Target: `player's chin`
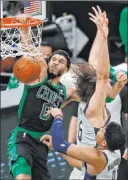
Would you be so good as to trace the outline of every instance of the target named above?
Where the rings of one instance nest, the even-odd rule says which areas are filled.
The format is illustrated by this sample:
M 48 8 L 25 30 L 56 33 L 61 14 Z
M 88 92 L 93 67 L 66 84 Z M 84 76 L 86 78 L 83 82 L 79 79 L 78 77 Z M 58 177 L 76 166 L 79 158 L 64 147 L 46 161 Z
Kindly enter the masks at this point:
M 56 70 L 51 71 L 53 72 L 49 72 L 52 73 L 52 74 L 57 76 L 60 75 L 60 72 Z

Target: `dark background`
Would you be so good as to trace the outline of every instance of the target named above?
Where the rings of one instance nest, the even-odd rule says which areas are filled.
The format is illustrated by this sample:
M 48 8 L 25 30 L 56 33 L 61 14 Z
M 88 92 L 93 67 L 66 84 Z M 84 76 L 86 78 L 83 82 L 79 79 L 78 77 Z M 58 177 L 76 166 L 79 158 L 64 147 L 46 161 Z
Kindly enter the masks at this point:
M 121 42 L 119 32 L 119 26 L 120 14 L 123 8 L 127 6 L 127 1 L 111 1 L 113 2 L 106 1 L 102 2 L 98 1 L 94 2 L 95 1 L 67 1 L 58 1 L 60 2 L 55 1 L 53 2 L 51 2 L 53 14 L 57 15 L 56 16 L 56 17 L 60 17 L 65 12 L 68 14 L 72 14 L 76 17 L 77 25 L 89 38 L 90 39 L 86 46 L 84 48 L 79 55 L 79 57 L 81 57 L 86 60 L 87 60 L 89 55 L 90 49 L 96 33 L 96 26 L 89 20 L 88 15 L 89 12 L 93 12 L 91 8 L 94 6 L 98 5 L 102 8 L 101 9 L 107 12 L 108 18 L 110 23 L 109 24 L 109 31 L 110 29 L 109 38 L 109 47 L 111 64 L 114 65 L 120 64 L 120 63 L 124 61 L 124 48 L 122 45 L 119 49 L 116 45 L 115 42 Z

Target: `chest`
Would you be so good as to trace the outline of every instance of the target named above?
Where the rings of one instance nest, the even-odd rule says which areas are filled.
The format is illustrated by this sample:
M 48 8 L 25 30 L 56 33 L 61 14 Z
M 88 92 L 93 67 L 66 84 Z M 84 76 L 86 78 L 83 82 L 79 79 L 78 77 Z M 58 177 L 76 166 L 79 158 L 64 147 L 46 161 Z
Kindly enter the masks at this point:
M 33 106 L 38 106 L 38 107 L 44 103 L 48 103 L 49 104 L 53 107 L 59 107 L 62 103 L 64 101 L 64 97 L 63 88 L 56 88 L 56 89 L 50 86 L 46 85 L 41 85 L 43 86 L 33 88 L 29 88 L 28 91 L 26 101 L 31 104 L 33 104 Z

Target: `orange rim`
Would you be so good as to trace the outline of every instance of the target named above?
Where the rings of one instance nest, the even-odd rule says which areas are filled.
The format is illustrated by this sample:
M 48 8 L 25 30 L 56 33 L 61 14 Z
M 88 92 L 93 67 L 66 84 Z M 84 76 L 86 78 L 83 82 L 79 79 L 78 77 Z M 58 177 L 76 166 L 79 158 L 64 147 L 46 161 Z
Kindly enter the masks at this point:
M 19 28 L 23 28 L 31 26 L 35 26 L 39 25 L 43 23 L 42 20 L 33 18 L 27 17 L 27 21 L 25 23 L 21 23 L 17 18 L 13 17 L 9 18 L 0 18 L 0 28 L 14 28 L 18 27 Z

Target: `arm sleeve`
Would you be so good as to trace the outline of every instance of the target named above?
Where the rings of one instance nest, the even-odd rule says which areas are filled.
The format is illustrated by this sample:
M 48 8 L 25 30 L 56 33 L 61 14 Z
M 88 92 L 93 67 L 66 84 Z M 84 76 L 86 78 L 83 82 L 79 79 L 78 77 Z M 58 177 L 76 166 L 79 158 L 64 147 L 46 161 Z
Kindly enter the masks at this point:
M 64 133 L 63 124 L 63 120 L 62 120 L 58 118 L 54 119 L 54 120 L 52 124 L 51 130 L 52 138 L 53 148 L 58 151 L 64 154 L 66 154 L 67 150 L 71 144 L 71 143 L 68 142 L 64 140 Z

